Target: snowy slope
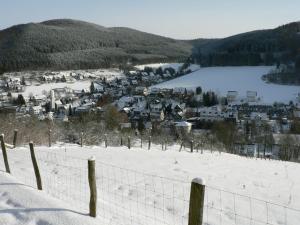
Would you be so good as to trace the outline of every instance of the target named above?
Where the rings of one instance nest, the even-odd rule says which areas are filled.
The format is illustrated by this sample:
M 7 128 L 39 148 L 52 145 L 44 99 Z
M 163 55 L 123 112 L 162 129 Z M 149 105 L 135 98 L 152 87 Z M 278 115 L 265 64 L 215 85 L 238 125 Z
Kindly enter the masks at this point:
M 134 67 L 140 70 L 144 70 L 146 66 L 147 67 L 150 67 L 154 69 L 156 69 L 160 67 L 164 70 L 164 69 L 172 67 L 170 68 L 172 68 L 176 71 L 177 71 L 182 67 L 183 63 L 158 63 L 154 64 L 150 64 L 138 65 Z M 195 71 L 199 69 L 200 67 L 200 66 L 195 64 L 191 64 L 188 69 L 192 70 L 190 71 Z
M 168 68 L 166 67 L 170 67 L 176 70 L 178 70 L 182 65 L 182 63 L 156 63 L 152 64 L 148 64 L 138 65 L 134 67 L 140 70 L 144 70 L 145 67 L 150 67 L 155 69 L 161 67 L 163 69 Z
M 65 87 L 69 88 L 73 90 L 81 91 L 84 89 L 85 89 L 89 90 L 91 83 L 90 79 L 85 81 L 77 81 L 73 83 L 67 83 L 63 82 L 57 83 L 48 83 L 42 84 L 38 86 L 33 85 L 31 86 L 26 87 L 26 89 L 23 93 L 22 92 L 23 96 L 28 97 L 31 95 L 36 96 L 41 96 L 45 90 L 47 93 L 51 91 L 50 90 L 58 88 L 65 88 Z
M 37 191 L 31 187 L 23 184 L 5 173 L 1 172 L 0 175 L 0 225 L 52 225 L 84 225 L 82 224 L 90 225 L 95 224 L 95 219 L 89 217 L 81 212 L 73 210 L 71 207 L 58 200 L 52 198 L 46 195 L 42 192 Z
M 42 96 L 44 91 L 48 92 L 53 89 L 60 88 L 64 88 L 66 87 L 72 89 L 72 90 L 81 91 L 84 89 L 88 89 L 89 90 L 91 83 L 92 79 L 88 78 L 90 79 L 81 80 L 77 80 L 73 82 L 70 83 L 66 82 L 61 82 L 45 83 L 37 85 L 25 86 L 25 90 L 22 94 L 23 96 L 28 97 L 31 95 L 36 96 Z M 118 78 L 124 77 L 123 73 L 117 69 L 109 69 L 89 70 L 87 71 L 83 70 L 63 71 L 59 71 L 60 75 L 64 75 L 69 78 L 70 73 L 77 73 L 81 74 L 86 77 L 101 78 L 105 78 L 109 81 Z M 17 97 L 19 93 L 11 93 Z M 20 76 L 22 76 L 22 75 L 21 71 L 20 73 L 16 73 Z
M 266 83 L 261 79 L 262 75 L 267 74 L 272 67 L 264 66 L 249 67 L 243 66 L 245 67 L 216 67 L 202 68 L 192 73 L 173 80 L 168 81 L 157 85 L 154 87 L 168 88 L 181 87 L 190 88 L 194 88 L 198 86 L 201 86 L 203 90 L 207 91 L 212 90 L 221 95 L 226 96 L 228 91 L 238 91 L 240 97 L 245 97 L 247 91 L 257 91 L 259 97 L 262 97 L 262 100 L 267 103 L 272 103 L 276 101 L 287 102 L 296 98 L 296 94 L 300 92 L 300 88 L 296 86 L 279 85 Z
M 96 169 L 98 193 L 98 216 L 94 223 L 126 225 L 144 225 L 165 224 L 170 225 L 187 224 L 190 181 L 197 176 L 206 180 L 205 223 L 210 225 L 251 224 L 271 224 L 277 225 L 281 224 L 296 225 L 300 220 L 300 211 L 290 209 L 300 209 L 300 181 L 299 177 L 300 165 L 295 163 L 245 158 L 239 156 L 209 151 L 189 153 L 188 149 L 179 152 L 179 146 L 168 146 L 167 151 L 161 151 L 161 146 L 153 146 L 149 152 L 146 145 L 142 150 L 137 142 L 135 147 L 129 150 L 125 147 L 111 147 L 107 148 L 96 146 L 81 148 L 75 145 L 56 145 L 50 149 L 45 147 L 35 147 L 43 181 L 45 193 L 68 203 L 73 210 L 84 213 L 88 213 L 88 199 L 89 193 L 87 181 L 87 159 L 91 156 L 96 156 Z M 31 186 L 35 187 L 35 182 L 32 176 L 33 172 L 28 149 L 23 147 L 8 152 L 9 159 L 13 176 Z M 47 221 L 52 225 L 51 219 L 41 212 L 37 212 L 33 216 Z M 22 205 L 22 197 L 26 198 L 25 202 L 30 201 L 31 194 L 22 193 L 23 197 L 16 195 L 15 200 L 19 199 Z M 0 156 L 0 170 L 4 168 L 2 156 Z M 12 219 L 24 222 L 23 216 Z M 1 209 L 5 210 L 9 206 L 4 205 Z M 8 181 L 2 181 L 3 175 L 1 175 L 1 184 Z

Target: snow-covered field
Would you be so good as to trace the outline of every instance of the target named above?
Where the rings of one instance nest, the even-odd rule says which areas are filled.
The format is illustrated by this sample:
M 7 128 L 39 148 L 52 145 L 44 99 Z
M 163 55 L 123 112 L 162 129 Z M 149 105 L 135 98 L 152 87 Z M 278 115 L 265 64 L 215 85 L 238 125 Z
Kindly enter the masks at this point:
M 204 216 L 204 224 L 215 225 L 245 224 L 296 225 L 300 222 L 300 211 L 291 209 L 300 209 L 300 165 L 295 163 L 246 158 L 234 155 L 207 151 L 190 153 L 186 151 L 178 152 L 179 146 L 168 146 L 167 151 L 161 151 L 161 147 L 154 145 L 149 152 L 146 145 L 143 149 L 137 146 L 129 150 L 125 147 L 105 147 L 94 146 L 81 148 L 75 145 L 67 145 L 61 144 L 50 148 L 44 147 L 36 147 L 36 154 L 40 169 L 44 188 L 43 192 L 18 185 L 0 171 L 0 224 L 24 224 L 29 225 L 68 224 L 58 222 L 54 219 L 60 217 L 73 219 L 69 224 L 83 224 L 81 219 L 86 219 L 86 224 L 151 225 L 159 224 L 176 225 L 187 225 L 190 181 L 197 176 L 206 180 L 206 190 Z M 8 156 L 13 177 L 32 187 L 36 186 L 28 148 L 20 147 L 15 150 L 8 150 Z M 89 191 L 87 179 L 87 159 L 92 156 L 96 156 L 96 167 L 98 202 L 97 218 L 92 220 L 86 216 L 74 212 L 88 213 Z M 0 170 L 5 170 L 1 154 L 0 159 Z M 62 200 L 63 202 L 53 200 L 49 196 Z M 71 218 L 73 214 L 78 220 Z
M 26 86 L 25 91 L 21 94 L 25 97 L 28 97 L 32 95 L 35 96 L 42 96 L 44 91 L 48 92 L 53 89 L 58 88 L 63 88 L 67 87 L 73 90 L 80 91 L 84 89 L 89 89 L 91 84 L 92 79 L 106 78 L 108 81 L 117 78 L 124 77 L 124 74 L 118 69 L 110 68 L 112 69 L 108 69 L 86 70 L 75 70 L 55 72 L 61 75 L 68 76 L 72 73 L 77 73 L 82 74 L 82 76 L 86 79 L 82 80 L 74 80 L 76 81 L 70 83 L 66 82 L 58 82 L 39 84 L 34 84 L 34 83 L 30 86 Z M 18 77 L 19 76 L 23 76 L 22 75 L 21 71 L 20 73 L 16 73 Z M 17 96 L 21 93 L 12 93 L 13 95 Z M 8 75 L 10 74 L 5 74 Z
M 59 83 L 49 83 L 38 85 L 39 86 L 34 85 L 26 87 L 26 90 L 22 93 L 24 97 L 28 97 L 31 95 L 35 96 L 39 96 L 43 94 L 44 91 L 48 92 L 53 89 L 58 88 L 63 88 L 67 87 L 73 90 L 78 90 L 80 91 L 84 89 L 89 89 L 91 85 L 91 81 L 90 80 L 86 80 L 84 81 L 76 81 L 73 83 L 67 83 L 63 82 Z
M 194 88 L 200 85 L 204 91 L 212 90 L 225 97 L 228 91 L 238 91 L 240 97 L 245 97 L 247 91 L 257 91 L 258 95 L 265 103 L 282 102 L 288 102 L 291 100 L 295 100 L 296 96 L 300 91 L 299 86 L 293 86 L 279 85 L 266 83 L 260 78 L 265 74 L 269 72 L 272 67 L 265 66 L 249 67 L 215 67 L 203 68 L 185 76 L 159 84 L 154 87 L 168 88 L 181 87 L 190 88 Z
M 55 199 L 48 196 L 43 192 L 39 192 L 32 188 L 21 183 L 17 180 L 10 176 L 5 174 L 1 170 L 0 175 L 0 224 L 3 225 L 95 225 L 95 219 L 87 216 L 83 213 L 72 209 L 77 207 L 70 207 L 70 205 L 64 203 L 60 200 Z
M 183 63 L 156 63 L 154 64 L 147 64 L 139 65 L 135 66 L 136 68 L 140 70 L 144 70 L 145 67 L 150 67 L 156 69 L 160 67 L 163 69 L 170 68 L 170 67 L 174 69 L 176 71 L 177 71 L 182 67 Z M 200 67 L 200 66 L 195 64 L 191 64 L 189 67 L 190 70 L 191 68 L 191 71 L 195 71 L 201 68 Z
M 47 83 L 39 85 L 38 86 L 34 85 L 26 87 L 26 90 L 22 93 L 24 97 L 28 97 L 31 95 L 36 96 L 40 96 L 42 95 L 44 91 L 48 92 L 53 89 L 58 88 L 63 88 L 67 87 L 73 90 L 78 90 L 80 91 L 84 89 L 88 89 L 89 90 L 91 83 L 91 81 L 90 80 L 87 80 L 83 81 L 76 81 L 73 83 L 67 83 L 63 82 L 59 83 Z

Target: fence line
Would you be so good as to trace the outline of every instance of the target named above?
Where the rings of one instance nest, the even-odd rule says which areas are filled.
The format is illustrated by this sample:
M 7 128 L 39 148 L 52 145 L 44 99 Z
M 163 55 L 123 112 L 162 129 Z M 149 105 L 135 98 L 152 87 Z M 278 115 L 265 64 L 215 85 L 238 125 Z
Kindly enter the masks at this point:
M 300 210 L 267 201 L 252 197 L 232 192 L 209 186 L 206 186 L 206 199 L 205 204 L 206 224 L 233 224 L 237 225 L 242 224 L 258 224 L 267 225 L 290 224 L 297 224 L 297 221 L 300 221 Z M 287 221 L 289 217 L 292 221 Z M 215 214 L 215 216 L 210 216 L 211 214 Z
M 96 160 L 96 177 L 98 200 L 97 216 L 104 224 L 133 225 L 141 224 L 146 225 L 188 225 L 191 181 L 179 180 L 146 173 L 103 162 Z M 254 225 L 296 225 L 300 220 L 300 210 L 252 197 L 206 185 L 203 218 L 203 225 L 241 225 L 245 224 Z M 44 191 L 52 196 L 75 206 L 77 211 L 88 212 L 89 206 L 89 192 L 87 164 L 87 159 L 70 156 L 64 152 L 58 153 L 45 150 L 39 150 L 35 152 L 41 175 Z M 7 150 L 8 158 L 11 168 L 11 174 L 25 184 L 36 188 L 36 182 L 28 148 L 21 148 L 17 150 Z M 1 171 L 5 168 L 1 154 L 0 161 Z M 144 148 L 149 147 L 145 144 Z
M 89 196 L 87 170 L 87 160 L 82 159 L 73 157 L 69 157 L 65 154 L 59 154 L 41 151 L 37 151 L 37 157 L 40 167 L 42 176 L 44 179 L 44 190 L 49 194 L 54 197 L 58 198 L 72 204 L 73 203 L 77 205 L 82 210 L 87 211 L 88 209 Z
M 145 143 L 143 146 L 142 142 L 147 143 L 148 149 L 150 151 L 153 138 L 148 135 L 134 135 L 129 138 L 130 136 L 123 134 L 117 133 L 114 135 L 101 134 L 87 138 L 88 135 L 82 131 L 81 131 L 73 135 L 77 137 L 77 141 L 71 143 L 76 143 L 83 147 L 83 145 L 92 143 L 98 145 L 107 147 L 110 146 L 121 146 L 123 145 L 129 148 L 133 147 L 145 149 L 146 148 Z M 234 150 L 230 152 L 225 151 L 223 144 L 217 143 L 220 145 L 214 145 L 209 142 L 203 142 L 203 140 L 198 140 L 196 138 L 189 140 L 177 140 L 176 144 L 180 146 L 179 151 L 183 151 L 181 150 L 192 152 L 199 152 L 202 154 L 204 149 L 208 150 L 209 149 L 212 153 L 218 151 L 219 153 L 224 152 L 231 154 L 238 155 L 244 157 L 265 159 L 274 160 L 282 160 L 276 157 L 264 158 L 261 154 L 258 158 L 258 156 L 251 156 L 238 153 Z M 61 135 L 54 140 L 52 140 L 53 130 L 50 129 L 46 131 L 48 138 L 47 144 L 51 147 L 55 140 L 64 142 L 67 140 L 65 136 Z M 167 151 L 169 147 L 173 146 L 165 139 L 160 137 L 155 143 L 157 145 L 161 145 L 163 151 Z M 18 130 L 14 131 L 13 143 L 12 145 L 5 143 L 11 147 L 15 147 L 17 142 Z M 300 149 L 296 150 L 299 154 Z M 294 151 L 294 155 L 296 154 Z

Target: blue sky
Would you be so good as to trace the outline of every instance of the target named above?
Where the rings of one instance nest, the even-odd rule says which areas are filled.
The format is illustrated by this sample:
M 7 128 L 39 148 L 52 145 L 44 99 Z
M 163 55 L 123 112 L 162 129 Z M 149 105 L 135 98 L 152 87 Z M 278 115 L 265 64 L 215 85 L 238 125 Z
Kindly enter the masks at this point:
M 69 18 L 82 20 L 96 23 L 105 26 L 125 26 L 148 32 L 180 39 L 189 39 L 203 37 L 225 37 L 231 35 L 256 29 L 273 28 L 286 23 L 300 20 L 300 0 L 1 0 L 0 11 L 0 30 L 19 23 L 38 22 L 51 19 L 60 18 Z

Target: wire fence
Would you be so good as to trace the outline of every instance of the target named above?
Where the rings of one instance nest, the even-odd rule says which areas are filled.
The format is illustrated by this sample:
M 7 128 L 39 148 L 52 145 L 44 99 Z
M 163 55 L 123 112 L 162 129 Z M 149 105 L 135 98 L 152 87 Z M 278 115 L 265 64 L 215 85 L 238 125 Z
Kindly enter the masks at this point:
M 76 205 L 77 210 L 88 211 L 89 194 L 88 183 L 87 160 L 82 159 L 68 156 L 65 154 L 59 154 L 50 152 L 42 151 L 36 151 L 36 157 L 38 161 L 43 181 L 44 190 L 49 194 L 54 197 L 62 200 L 72 205 Z
M 100 197 L 99 202 L 98 215 L 106 220 L 110 224 L 142 224 L 146 225 L 155 224 L 166 224 L 170 225 L 175 224 L 187 224 L 189 204 L 189 191 L 190 183 L 143 173 L 100 162 L 97 162 L 96 166 L 98 191 Z
M 102 224 L 135 225 L 188 225 L 191 182 L 172 179 L 128 169 L 96 160 L 97 202 L 97 218 Z M 205 189 L 205 196 L 203 212 L 203 225 L 297 225 L 300 221 L 300 210 L 243 195 L 207 185 Z M 89 209 L 89 198 L 90 194 L 88 180 L 87 159 L 73 157 L 64 152 L 54 152 L 39 149 L 35 151 L 42 178 L 43 190 L 51 196 L 64 201 L 74 208 L 74 210 L 87 213 Z M 18 150 L 8 150 L 8 157 L 11 169 L 11 174 L 23 183 L 32 187 L 36 187 L 36 182 L 32 165 L 29 149 L 20 147 Z M 0 169 L 4 170 L 2 154 L 0 154 Z
M 37 150 L 35 153 L 42 179 L 43 192 L 44 191 L 52 197 L 65 201 L 71 205 L 76 205 L 76 210 L 88 211 L 89 194 L 87 172 L 87 160 L 68 156 L 65 154 L 59 154 L 42 150 Z M 37 185 L 29 149 L 25 148 L 18 150 L 11 150 L 7 151 L 11 173 L 15 178 L 28 186 L 36 188 Z M 1 154 L 0 161 L 1 168 L 5 168 Z
M 206 186 L 205 200 L 205 204 L 204 209 L 205 213 L 204 224 L 213 224 L 217 225 L 225 224 L 225 225 L 229 224 L 240 225 L 246 224 L 255 225 L 277 225 L 282 224 L 286 225 L 293 224 L 298 224 L 300 220 L 300 210 L 294 209 L 289 207 L 259 199 L 244 195 L 208 186 Z

